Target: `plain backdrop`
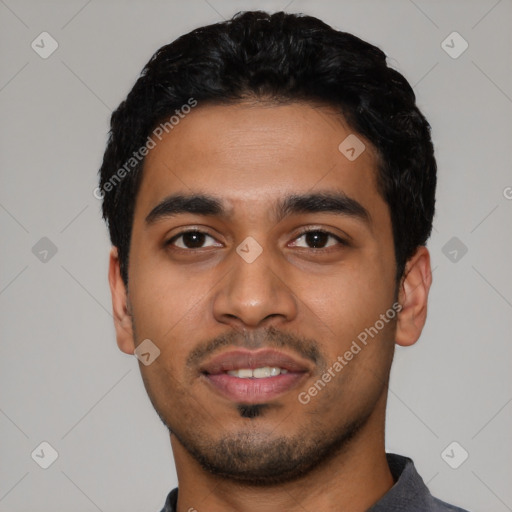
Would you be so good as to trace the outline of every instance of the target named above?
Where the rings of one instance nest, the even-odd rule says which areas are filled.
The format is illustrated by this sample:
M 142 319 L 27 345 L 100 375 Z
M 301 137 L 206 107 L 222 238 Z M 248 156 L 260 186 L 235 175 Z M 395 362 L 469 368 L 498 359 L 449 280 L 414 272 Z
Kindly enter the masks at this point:
M 228 18 L 240 10 L 258 9 L 307 13 L 380 46 L 415 88 L 418 104 L 431 123 L 439 168 L 438 199 L 434 233 L 429 243 L 434 271 L 427 325 L 419 342 L 411 348 L 397 348 L 391 380 L 387 422 L 387 450 L 410 456 L 434 495 L 474 511 L 512 511 L 512 420 L 511 335 L 512 321 L 512 154 L 512 2 L 508 0 L 281 1 L 209 0 L 169 1 L 68 1 L 0 0 L 1 67 L 0 72 L 0 224 L 2 237 L 0 283 L 0 512 L 35 511 L 158 511 L 177 482 L 168 435 L 146 396 L 135 357 L 120 353 L 115 342 L 107 277 L 109 242 L 93 192 L 106 141 L 110 113 L 128 93 L 145 63 L 158 48 L 195 27 Z M 48 469 L 40 467 L 43 457 L 50 461 L 54 449 L 58 457 Z M 41 57 L 58 43 L 54 53 Z

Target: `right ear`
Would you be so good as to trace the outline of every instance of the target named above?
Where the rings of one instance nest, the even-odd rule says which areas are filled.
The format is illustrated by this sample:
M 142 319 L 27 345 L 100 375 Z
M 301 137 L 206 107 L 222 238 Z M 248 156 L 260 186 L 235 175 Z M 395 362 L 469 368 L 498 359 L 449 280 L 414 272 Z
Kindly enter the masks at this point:
M 121 277 L 120 266 L 117 247 L 112 247 L 110 252 L 109 267 L 109 272 L 108 276 L 112 299 L 113 313 L 117 343 L 120 350 L 127 354 L 133 355 L 135 348 L 133 333 L 131 313 L 129 309 L 126 287 Z

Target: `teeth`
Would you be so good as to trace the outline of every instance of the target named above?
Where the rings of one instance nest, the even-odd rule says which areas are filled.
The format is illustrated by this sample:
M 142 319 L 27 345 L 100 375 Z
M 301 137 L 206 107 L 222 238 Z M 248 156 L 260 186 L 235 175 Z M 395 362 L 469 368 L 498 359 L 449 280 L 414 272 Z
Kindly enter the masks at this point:
M 263 378 L 270 377 L 271 375 L 271 368 L 269 367 L 265 367 L 261 368 L 258 368 L 253 370 L 251 375 L 255 378 Z
M 237 375 L 241 378 L 248 378 L 253 376 L 253 371 L 250 369 L 240 369 L 239 371 L 239 375 Z
M 240 378 L 265 378 L 278 375 L 287 373 L 287 369 L 282 369 L 278 367 L 270 367 L 266 366 L 268 367 L 264 367 L 253 369 L 243 369 L 228 371 L 227 373 L 232 376 Z

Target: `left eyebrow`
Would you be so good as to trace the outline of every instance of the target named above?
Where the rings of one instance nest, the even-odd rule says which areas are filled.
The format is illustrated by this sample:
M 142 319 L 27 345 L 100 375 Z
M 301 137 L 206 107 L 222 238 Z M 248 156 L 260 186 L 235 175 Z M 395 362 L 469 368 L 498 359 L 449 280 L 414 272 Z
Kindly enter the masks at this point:
M 371 216 L 369 212 L 361 203 L 341 192 L 327 192 L 323 192 L 300 195 L 294 195 L 288 196 L 278 202 L 274 210 L 274 214 L 278 222 L 284 218 L 292 214 L 327 212 L 355 218 L 362 221 L 371 227 Z

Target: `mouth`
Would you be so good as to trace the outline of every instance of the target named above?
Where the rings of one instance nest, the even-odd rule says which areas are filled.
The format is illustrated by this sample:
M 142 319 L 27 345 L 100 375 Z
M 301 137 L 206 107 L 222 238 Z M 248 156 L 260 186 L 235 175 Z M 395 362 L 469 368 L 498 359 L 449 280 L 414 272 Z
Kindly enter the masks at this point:
M 201 374 L 211 389 L 218 394 L 233 401 L 248 404 L 262 403 L 275 399 L 298 386 L 311 372 L 311 365 L 303 361 L 279 351 L 264 349 L 257 351 L 251 351 L 239 349 L 218 355 L 200 368 Z

